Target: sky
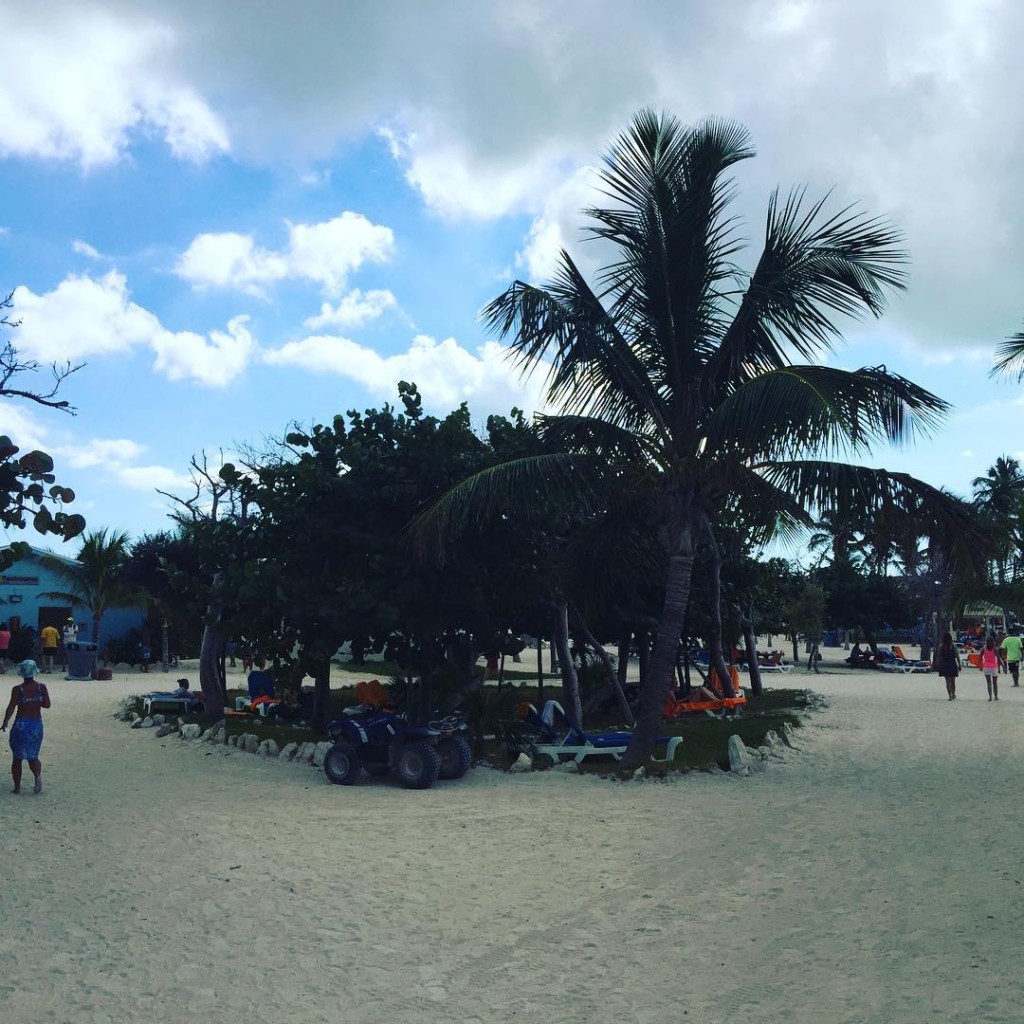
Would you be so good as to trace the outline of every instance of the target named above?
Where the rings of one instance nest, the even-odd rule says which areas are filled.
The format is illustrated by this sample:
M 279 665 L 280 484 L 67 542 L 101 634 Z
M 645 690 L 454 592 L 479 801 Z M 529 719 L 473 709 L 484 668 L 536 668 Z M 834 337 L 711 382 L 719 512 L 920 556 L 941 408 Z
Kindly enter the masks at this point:
M 488 414 L 539 406 L 540 378 L 523 381 L 479 320 L 479 309 L 517 278 L 543 284 L 562 245 L 589 271 L 600 262 L 584 238 L 583 207 L 596 201 L 594 164 L 638 109 L 651 105 L 690 123 L 708 116 L 733 117 L 749 128 L 759 155 L 737 167 L 738 212 L 755 253 L 771 191 L 798 186 L 886 217 L 903 230 L 911 257 L 909 286 L 880 321 L 848 323 L 832 364 L 848 368 L 884 364 L 953 404 L 942 431 L 903 450 L 881 450 L 869 461 L 963 493 L 1002 454 L 1024 457 L 1024 386 L 987 376 L 997 343 L 1024 327 L 1024 200 L 1018 195 L 1024 140 L 1018 105 L 1024 74 L 1018 51 L 1024 7 L 1003 0 L 632 0 L 503 0 L 502 4 L 460 0 L 311 0 L 240 5 L 232 0 L 0 0 L 4 61 L 0 90 L 0 293 L 13 292 L 17 352 L 41 368 L 18 383 L 48 388 L 50 364 L 81 366 L 61 386 L 75 416 L 10 399 L 0 400 L 0 433 L 50 452 L 90 529 L 113 528 L 138 536 L 169 527 L 167 492 L 189 496 L 189 460 L 205 453 L 211 465 L 300 425 L 397 400 L 397 380 L 416 381 L 429 411 L 443 415 L 464 400 L 481 430 Z M 56 545 L 29 532 L 22 538 L 46 548 Z

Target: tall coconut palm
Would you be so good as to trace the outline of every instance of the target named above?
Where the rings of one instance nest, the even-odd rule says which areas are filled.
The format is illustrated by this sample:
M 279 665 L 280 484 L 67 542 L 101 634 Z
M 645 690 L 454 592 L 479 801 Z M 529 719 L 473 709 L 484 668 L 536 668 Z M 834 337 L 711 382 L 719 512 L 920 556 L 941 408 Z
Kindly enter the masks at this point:
M 633 740 L 623 763 L 635 766 L 654 748 L 689 597 L 695 545 L 714 533 L 716 518 L 727 505 L 770 507 L 781 524 L 809 523 L 808 508 L 821 514 L 920 495 L 935 499 L 934 514 L 940 518 L 950 510 L 937 491 L 908 476 L 831 461 L 837 455 L 867 452 L 875 442 L 901 442 L 936 425 L 948 407 L 942 400 L 883 367 L 845 371 L 814 363 L 840 339 L 840 317 L 883 312 L 886 292 L 903 287 L 905 258 L 898 233 L 881 221 L 848 210 L 826 215 L 823 200 L 807 203 L 803 189 L 770 198 L 762 251 L 748 273 L 735 262 L 742 248 L 730 207 L 736 193 L 728 169 L 755 154 L 746 130 L 735 123 L 713 119 L 688 128 L 672 117 L 643 110 L 610 149 L 599 176 L 607 205 L 586 211 L 595 223 L 591 234 L 616 253 L 591 286 L 567 252 L 562 252 L 554 281 L 543 288 L 517 281 L 483 311 L 487 323 L 509 343 L 527 371 L 550 360 L 546 401 L 560 413 L 545 420 L 546 431 L 564 438 L 564 454 L 487 471 L 452 490 L 426 517 L 435 524 L 456 525 L 470 505 L 483 515 L 514 499 L 516 489 L 500 481 L 566 491 L 596 473 L 626 479 L 638 498 L 654 509 L 667 572 L 663 605 Z M 605 453 L 614 449 L 620 457 L 610 463 Z
M 124 532 L 108 532 L 104 529 L 86 534 L 75 561 L 71 563 L 48 554 L 40 555 L 40 560 L 66 589 L 42 594 L 46 598 L 89 608 L 92 618 L 92 640 L 98 644 L 103 617 L 110 608 L 131 606 L 141 599 L 139 592 L 124 581 L 124 569 L 128 556 L 129 536 Z
M 1024 502 L 1024 474 L 1018 461 L 1013 457 L 1001 456 L 985 473 L 972 481 L 975 502 L 989 532 L 989 548 L 995 567 L 997 585 L 1004 586 L 1008 581 L 1008 566 L 1018 545 L 1021 527 L 1021 513 Z

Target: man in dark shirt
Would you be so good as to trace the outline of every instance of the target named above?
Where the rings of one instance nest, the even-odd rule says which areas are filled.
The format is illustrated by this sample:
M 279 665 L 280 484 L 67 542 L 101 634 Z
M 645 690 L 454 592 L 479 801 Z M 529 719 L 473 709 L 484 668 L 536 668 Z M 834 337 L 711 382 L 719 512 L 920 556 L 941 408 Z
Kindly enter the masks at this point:
M 266 660 L 262 656 L 256 659 L 254 668 L 249 674 L 247 678 L 248 691 L 250 700 L 254 701 L 261 696 L 273 698 L 275 694 L 274 681 L 270 674 L 265 671 Z

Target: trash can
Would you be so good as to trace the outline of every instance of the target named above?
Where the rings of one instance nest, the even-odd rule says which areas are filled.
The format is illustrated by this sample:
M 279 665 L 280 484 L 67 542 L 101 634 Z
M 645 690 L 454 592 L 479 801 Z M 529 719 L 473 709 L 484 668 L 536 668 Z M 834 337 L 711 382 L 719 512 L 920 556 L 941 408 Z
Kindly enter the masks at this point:
M 67 660 L 67 679 L 84 680 L 91 679 L 93 671 L 96 665 L 98 644 L 91 642 L 76 642 L 66 644 Z

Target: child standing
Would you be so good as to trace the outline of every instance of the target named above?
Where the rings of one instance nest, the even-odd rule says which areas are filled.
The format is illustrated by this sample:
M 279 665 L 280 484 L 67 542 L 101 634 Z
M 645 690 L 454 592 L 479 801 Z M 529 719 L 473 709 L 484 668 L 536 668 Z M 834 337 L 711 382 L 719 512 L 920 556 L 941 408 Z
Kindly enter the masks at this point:
M 996 651 L 994 638 L 990 637 L 986 642 L 986 646 L 982 653 L 982 661 L 981 668 L 986 680 L 989 701 L 998 700 L 998 657 Z

